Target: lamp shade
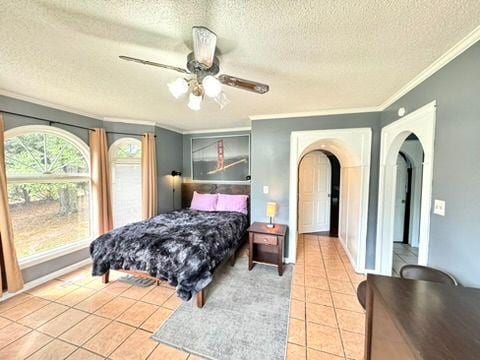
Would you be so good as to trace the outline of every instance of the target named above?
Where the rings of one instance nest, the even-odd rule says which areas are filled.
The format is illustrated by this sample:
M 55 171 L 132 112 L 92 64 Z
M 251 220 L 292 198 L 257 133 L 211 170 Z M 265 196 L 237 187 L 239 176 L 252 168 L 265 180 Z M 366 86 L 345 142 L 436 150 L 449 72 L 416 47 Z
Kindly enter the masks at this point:
M 201 109 L 202 96 L 197 96 L 192 93 L 191 92 L 189 98 L 188 107 L 192 110 L 197 111 Z
M 267 209 L 266 214 L 267 212 L 267 217 L 275 217 L 277 212 L 277 204 L 274 202 L 268 202 L 267 205 Z
M 188 83 L 185 79 L 181 78 L 178 78 L 173 81 L 169 83 L 167 85 L 172 95 L 177 99 L 188 91 L 189 87 Z
M 210 75 L 208 75 L 203 79 L 202 83 L 205 93 L 208 97 L 210 97 L 214 98 L 218 96 L 222 90 L 220 82 L 214 77 Z

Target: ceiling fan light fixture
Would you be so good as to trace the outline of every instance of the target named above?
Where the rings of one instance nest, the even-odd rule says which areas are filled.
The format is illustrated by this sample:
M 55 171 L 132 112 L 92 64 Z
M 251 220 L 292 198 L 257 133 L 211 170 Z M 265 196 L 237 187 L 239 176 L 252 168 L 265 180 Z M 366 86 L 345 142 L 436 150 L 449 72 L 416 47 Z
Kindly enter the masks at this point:
M 227 97 L 225 93 L 222 90 L 214 99 L 214 101 L 219 105 L 220 109 L 222 109 L 230 103 L 230 101 Z
M 205 67 L 207 69 L 211 67 L 213 63 L 215 53 L 217 36 L 211 31 L 207 28 L 202 26 L 194 26 L 192 29 L 194 52 L 195 60 L 199 63 L 203 64 Z
M 206 27 L 202 26 L 192 26 L 193 47 L 193 51 L 187 55 L 186 69 L 179 67 L 128 56 L 122 55 L 118 57 L 123 60 L 174 71 L 183 75 L 167 84 L 167 86 L 172 95 L 177 99 L 186 94 L 189 93 L 188 107 L 195 111 L 201 110 L 201 104 L 205 95 L 211 98 L 223 109 L 230 101 L 223 91 L 224 87 L 223 85 L 260 94 L 264 94 L 269 91 L 269 85 L 225 74 L 219 74 L 220 70 L 220 62 L 219 58 L 215 56 L 217 39 L 217 35 Z
M 198 96 L 193 93 L 190 93 L 189 98 L 188 107 L 192 110 L 197 111 L 201 109 L 202 96 Z
M 217 80 L 214 76 L 208 75 L 203 79 L 202 83 L 205 94 L 209 97 L 214 98 L 218 96 L 221 93 L 222 89 L 221 84 L 218 79 Z
M 188 91 L 189 87 L 188 82 L 183 78 L 180 77 L 167 84 L 169 90 L 173 96 L 177 99 L 183 95 Z

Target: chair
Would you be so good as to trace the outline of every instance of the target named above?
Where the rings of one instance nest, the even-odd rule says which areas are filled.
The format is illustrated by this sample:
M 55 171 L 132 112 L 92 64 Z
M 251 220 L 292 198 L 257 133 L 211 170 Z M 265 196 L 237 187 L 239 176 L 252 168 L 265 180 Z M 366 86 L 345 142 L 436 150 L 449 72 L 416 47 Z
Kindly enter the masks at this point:
M 454 286 L 457 286 L 458 284 L 457 280 L 451 275 L 447 273 L 440 270 L 425 266 L 409 264 L 403 266 L 400 270 L 400 277 L 404 279 L 419 280 L 441 283 Z
M 360 282 L 357 288 L 357 298 L 360 304 L 363 308 L 365 311 L 366 307 L 366 303 L 367 287 L 367 281 L 365 280 L 361 282 Z

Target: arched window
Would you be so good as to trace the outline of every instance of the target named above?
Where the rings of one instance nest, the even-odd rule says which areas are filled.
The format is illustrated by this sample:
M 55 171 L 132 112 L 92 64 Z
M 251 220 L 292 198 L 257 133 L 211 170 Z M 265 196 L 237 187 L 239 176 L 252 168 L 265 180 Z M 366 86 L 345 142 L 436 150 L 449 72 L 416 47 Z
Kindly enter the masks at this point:
M 113 143 L 110 149 L 111 172 L 114 226 L 117 227 L 130 223 L 141 220 L 142 203 L 141 182 L 141 141 L 131 138 L 123 138 Z
M 5 156 L 10 210 L 13 224 L 15 245 L 18 258 L 22 260 L 61 248 L 66 248 L 81 242 L 90 241 L 91 235 L 89 154 L 87 145 L 75 136 L 63 130 L 45 126 L 25 126 L 6 131 Z

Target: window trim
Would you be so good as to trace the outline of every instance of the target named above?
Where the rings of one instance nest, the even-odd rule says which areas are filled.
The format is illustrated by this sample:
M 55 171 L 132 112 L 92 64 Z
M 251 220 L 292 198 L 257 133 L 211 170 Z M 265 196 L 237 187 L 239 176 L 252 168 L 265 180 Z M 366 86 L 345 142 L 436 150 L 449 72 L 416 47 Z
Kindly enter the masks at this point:
M 72 133 L 62 129 L 55 127 L 43 125 L 26 125 L 13 128 L 5 131 L 5 141 L 10 139 L 14 137 L 25 135 L 29 133 L 36 132 L 46 133 L 55 136 L 60 137 L 70 142 L 78 148 L 87 161 L 88 169 L 88 174 L 91 175 L 91 163 L 89 147 L 84 141 L 77 136 Z
M 44 133 L 59 137 L 71 143 L 79 150 L 86 160 L 88 169 L 86 174 L 64 176 L 55 174 L 40 176 L 14 176 L 7 177 L 7 183 L 23 183 L 28 182 L 32 183 L 59 182 L 66 180 L 73 182 L 88 182 L 90 198 L 89 231 L 90 233 L 88 238 L 84 239 L 52 249 L 18 259 L 20 269 L 25 269 L 80 250 L 88 247 L 95 236 L 96 223 L 94 217 L 94 204 L 92 196 L 91 169 L 91 163 L 89 146 L 84 141 L 74 134 L 65 130 L 55 127 L 43 125 L 27 125 L 16 127 L 5 131 L 4 142 L 15 137 L 37 132 Z
M 140 140 L 132 137 L 123 137 L 116 140 L 110 145 L 109 150 L 109 159 L 110 163 L 113 163 L 115 159 L 115 153 L 118 148 L 124 144 L 130 142 L 134 142 L 139 144 L 139 145 L 141 149 L 141 144 L 142 144 Z M 132 158 L 130 159 L 122 159 L 122 162 L 137 162 L 136 158 Z M 139 160 L 141 163 L 141 158 Z
M 90 181 L 90 177 L 83 174 L 75 175 L 64 175 L 48 174 L 41 176 L 36 175 L 30 176 L 9 176 L 6 180 L 10 183 L 61 183 L 66 181 L 73 182 L 86 182 Z
M 142 147 L 142 143 L 139 139 L 131 137 L 123 137 L 116 140 L 110 145 L 109 150 L 109 164 L 111 179 L 110 188 L 111 186 L 111 196 L 112 210 L 113 222 L 115 222 L 115 210 L 114 206 L 115 202 L 115 191 L 114 193 L 115 176 L 114 167 L 116 163 L 125 164 L 140 164 L 142 167 L 142 161 L 141 156 L 139 159 L 135 158 L 128 158 L 117 161 L 115 155 L 116 152 L 119 147 L 124 144 L 132 141 L 138 143 L 140 146 L 141 151 L 143 151 Z
M 90 239 L 84 239 L 74 243 L 68 244 L 49 250 L 35 254 L 19 259 L 19 263 L 20 269 L 24 269 L 64 256 L 75 252 L 89 247 L 92 240 Z

